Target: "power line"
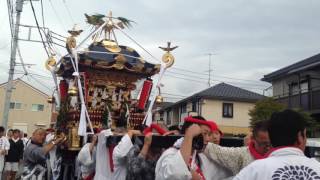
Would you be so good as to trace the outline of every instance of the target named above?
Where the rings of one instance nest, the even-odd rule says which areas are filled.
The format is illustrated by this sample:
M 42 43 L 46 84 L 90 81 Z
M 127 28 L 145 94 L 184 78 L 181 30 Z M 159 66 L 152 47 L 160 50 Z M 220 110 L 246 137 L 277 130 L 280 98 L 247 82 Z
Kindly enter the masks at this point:
M 63 1 L 64 7 L 65 7 L 70 18 L 73 24 L 75 23 L 75 22 L 68 7 L 65 1 Z
M 37 28 L 42 41 L 43 46 L 48 57 L 50 57 L 49 53 L 44 42 L 44 40 L 41 32 L 40 29 L 38 21 L 36 15 L 32 1 L 33 0 L 29 0 L 30 2 L 30 3 L 32 10 L 34 18 L 36 22 Z
M 44 21 L 45 23 L 44 14 L 43 1 L 44 0 L 41 0 L 41 8 L 42 22 L 42 26 L 45 27 L 45 24 Z
M 61 26 L 64 30 L 65 32 L 66 30 L 66 29 L 62 22 L 62 21 L 56 10 L 53 5 L 52 1 L 50 0 L 49 1 L 49 2 L 55 15 L 59 22 Z
M 178 71 L 187 72 L 198 74 L 200 76 L 208 76 L 208 73 L 205 73 L 193 71 L 181 68 L 173 67 L 169 69 L 174 69 Z M 231 79 L 245 81 L 260 82 L 262 81 L 254 80 L 247 79 L 237 78 L 227 76 L 215 75 L 215 77 L 219 77 L 229 79 Z
M 30 77 L 36 81 L 36 82 L 44 87 L 48 90 L 52 92 L 54 88 L 49 88 L 48 85 L 47 85 L 43 83 L 39 80 L 34 77 L 33 75 L 29 75 L 29 77 Z
M 216 79 L 212 79 L 210 82 L 214 81 L 219 82 L 231 83 L 235 84 L 239 84 L 249 86 L 253 86 L 265 88 L 265 86 L 260 84 L 256 84 L 246 83 L 240 82 L 224 81 Z M 177 75 L 181 75 L 186 76 L 191 78 L 195 78 L 196 80 L 197 81 L 199 80 L 197 79 L 206 80 L 208 79 L 204 78 L 199 77 L 186 74 L 171 72 L 172 71 L 167 71 L 167 73 L 169 73 Z
M 224 83 L 228 83 L 232 85 L 236 86 L 240 88 L 248 89 L 263 90 L 263 88 L 261 87 L 253 86 L 239 85 L 241 86 L 236 85 L 236 82 L 226 82 Z M 174 76 L 175 75 L 170 75 L 165 74 L 165 76 L 168 75 L 167 76 L 183 80 L 190 81 L 202 84 L 207 84 L 207 82 L 203 81 L 196 80 L 182 77 Z M 223 83 L 223 81 L 213 80 L 211 81 L 215 81 L 218 82 Z

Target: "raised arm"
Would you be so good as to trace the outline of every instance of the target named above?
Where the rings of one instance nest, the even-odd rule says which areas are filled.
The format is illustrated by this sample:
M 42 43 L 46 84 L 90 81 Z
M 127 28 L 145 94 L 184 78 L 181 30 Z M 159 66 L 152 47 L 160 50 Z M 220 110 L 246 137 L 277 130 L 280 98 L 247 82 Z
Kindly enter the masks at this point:
M 223 147 L 212 143 L 208 143 L 204 152 L 205 155 L 209 158 L 215 161 L 225 167 L 231 170 L 234 175 L 238 173 L 246 164 L 245 163 L 246 159 L 244 158 L 252 158 L 248 153 L 247 147 Z
M 121 140 L 115 148 L 114 147 L 113 153 L 113 157 L 114 161 L 118 161 L 117 160 L 125 157 L 133 146 L 132 142 L 131 140 L 134 135 L 140 135 L 141 133 L 140 131 L 134 130 L 129 130 L 127 134 L 123 136 Z

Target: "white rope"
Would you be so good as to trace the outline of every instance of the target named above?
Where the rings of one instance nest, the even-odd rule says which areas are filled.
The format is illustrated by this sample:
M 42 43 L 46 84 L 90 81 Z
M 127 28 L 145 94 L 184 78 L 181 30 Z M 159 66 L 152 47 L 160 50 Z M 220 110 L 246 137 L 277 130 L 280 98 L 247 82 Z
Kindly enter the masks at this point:
M 91 121 L 85 104 L 84 95 L 81 82 L 80 77 L 78 66 L 78 58 L 76 49 L 72 49 L 72 52 L 75 59 L 74 58 L 75 67 L 77 67 L 77 69 L 74 69 L 74 71 L 73 75 L 77 78 L 78 90 L 80 97 L 81 105 L 80 120 L 78 130 L 78 135 L 83 136 L 84 136 L 87 134 L 86 130 L 87 125 L 86 124 L 87 122 L 85 121 L 88 121 L 91 132 L 92 133 L 87 133 L 90 134 L 94 134 Z
M 60 101 L 61 103 L 60 98 L 60 94 L 61 94 L 59 89 L 58 86 L 57 77 L 55 73 L 54 72 L 54 67 L 53 70 L 50 70 L 51 74 L 55 84 L 55 89 L 57 93 L 57 99 L 56 97 L 57 102 L 57 106 L 59 107 L 60 110 Z
M 149 106 L 145 117 L 143 121 L 143 124 L 147 124 L 145 125 L 150 126 L 152 122 L 152 110 L 154 103 L 156 99 L 157 93 L 153 93 L 155 94 L 151 95 L 151 101 Z M 166 64 L 162 62 L 161 64 L 158 80 L 156 86 L 153 87 L 151 93 L 155 91 L 159 86 L 160 88 L 161 80 L 165 72 L 166 68 Z
M 78 50 L 82 44 L 84 44 L 87 40 L 89 38 L 94 34 L 101 30 L 107 23 L 107 21 L 105 21 L 101 26 L 91 33 L 85 38 L 84 37 L 84 41 L 83 39 L 76 47 L 75 50 L 78 51 Z

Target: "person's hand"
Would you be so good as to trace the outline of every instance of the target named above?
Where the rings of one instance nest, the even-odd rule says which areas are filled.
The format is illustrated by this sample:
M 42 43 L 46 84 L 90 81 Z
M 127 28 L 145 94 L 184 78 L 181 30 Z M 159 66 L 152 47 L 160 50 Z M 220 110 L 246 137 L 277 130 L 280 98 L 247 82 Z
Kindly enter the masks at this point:
M 175 130 L 171 130 L 173 131 L 167 131 L 167 132 L 163 134 L 163 136 L 174 135 L 179 135 L 179 131 Z
M 196 124 L 192 124 L 189 128 L 187 128 L 185 135 L 187 137 L 191 137 L 191 138 L 195 137 L 200 134 L 201 134 L 201 130 L 200 126 Z
M 2 149 L 1 148 L 0 153 L 1 155 L 5 155 L 6 154 L 6 150 Z
M 149 134 L 145 135 L 144 141 L 144 145 L 149 146 L 151 145 L 152 141 L 152 133 L 147 133 Z
M 92 140 L 92 144 L 95 145 L 97 144 L 98 139 L 97 135 L 93 135 Z
M 66 139 L 66 137 L 62 132 L 54 141 L 55 144 L 62 144 Z

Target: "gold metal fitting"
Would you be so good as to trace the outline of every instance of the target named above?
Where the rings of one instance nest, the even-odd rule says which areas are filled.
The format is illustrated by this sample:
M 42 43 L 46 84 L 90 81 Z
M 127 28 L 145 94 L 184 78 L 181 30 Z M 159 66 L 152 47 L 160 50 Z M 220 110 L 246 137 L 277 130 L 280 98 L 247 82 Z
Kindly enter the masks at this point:
M 75 86 L 73 86 L 68 89 L 68 94 L 71 96 L 77 96 L 78 94 L 78 88 Z

